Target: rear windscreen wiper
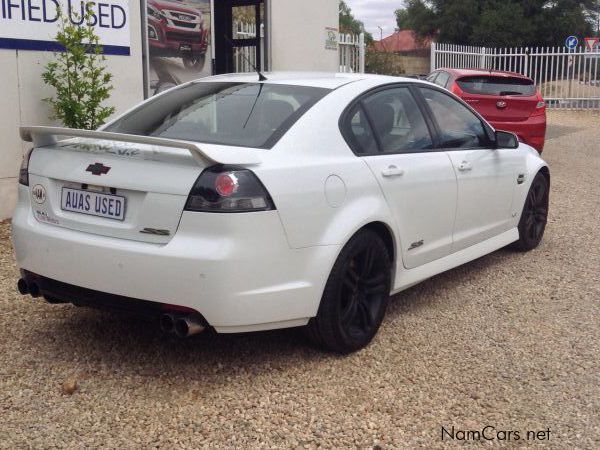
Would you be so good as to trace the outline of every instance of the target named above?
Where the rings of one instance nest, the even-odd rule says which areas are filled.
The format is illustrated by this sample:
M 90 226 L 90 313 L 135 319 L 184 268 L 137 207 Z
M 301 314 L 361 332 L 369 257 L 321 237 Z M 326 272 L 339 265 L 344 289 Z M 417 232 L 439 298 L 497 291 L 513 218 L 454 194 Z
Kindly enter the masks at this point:
M 522 95 L 522 93 L 521 92 L 511 91 L 501 91 L 499 95 L 501 96 L 516 95 Z

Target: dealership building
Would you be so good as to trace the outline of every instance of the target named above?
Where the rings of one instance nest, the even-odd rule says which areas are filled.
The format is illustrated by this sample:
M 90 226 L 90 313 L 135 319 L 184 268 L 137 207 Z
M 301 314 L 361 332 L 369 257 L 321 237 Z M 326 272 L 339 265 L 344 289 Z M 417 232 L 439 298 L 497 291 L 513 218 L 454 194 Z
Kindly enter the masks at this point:
M 296 70 L 337 71 L 339 67 L 337 47 L 338 0 L 110 0 L 92 3 L 93 23 L 104 50 L 108 70 L 112 73 L 114 90 L 108 103 L 114 106 L 118 114 L 158 92 L 184 82 L 212 74 L 251 71 L 253 66 L 265 71 L 291 71 Z M 54 59 L 54 52 L 60 50 L 54 39 L 59 27 L 57 8 L 68 14 L 72 22 L 77 22 L 86 0 L 2 0 L 0 7 L 0 78 L 5 90 L 0 105 L 0 136 L 3 144 L 0 150 L 0 220 L 10 217 L 16 201 L 18 168 L 28 144 L 21 141 L 18 130 L 21 125 L 61 125 L 51 119 L 52 113 L 44 98 L 54 95 L 53 90 L 42 82 L 42 74 L 47 63 Z

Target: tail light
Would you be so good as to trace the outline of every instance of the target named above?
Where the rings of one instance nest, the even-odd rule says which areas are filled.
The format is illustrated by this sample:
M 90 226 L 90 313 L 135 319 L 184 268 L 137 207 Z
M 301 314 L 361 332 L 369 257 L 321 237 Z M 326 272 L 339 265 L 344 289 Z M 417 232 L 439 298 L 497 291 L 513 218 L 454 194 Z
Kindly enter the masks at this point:
M 247 169 L 220 165 L 207 168 L 200 175 L 190 193 L 185 207 L 186 211 L 225 213 L 266 211 L 275 209 L 275 205 L 266 189 L 253 172 Z
M 532 112 L 532 116 L 537 116 L 544 115 L 546 110 L 546 104 L 541 95 L 540 92 L 537 92 L 536 100 L 537 102 L 536 107 L 533 113 Z
M 460 88 L 457 83 L 453 83 L 450 89 L 451 92 L 456 95 L 460 97 L 463 95 L 463 91 Z
M 29 163 L 33 149 L 29 149 L 23 157 L 19 172 L 19 180 L 18 178 L 19 183 L 25 186 L 29 186 Z

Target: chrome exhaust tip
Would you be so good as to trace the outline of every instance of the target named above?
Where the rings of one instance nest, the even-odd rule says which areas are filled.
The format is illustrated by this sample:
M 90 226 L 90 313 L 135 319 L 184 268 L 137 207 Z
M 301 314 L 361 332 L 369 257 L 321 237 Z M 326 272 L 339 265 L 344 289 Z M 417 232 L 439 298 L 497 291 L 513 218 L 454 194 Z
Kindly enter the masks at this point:
M 176 335 L 181 338 L 186 338 L 200 333 L 204 331 L 205 327 L 196 317 L 192 316 L 185 316 L 177 319 L 174 326 Z
M 175 330 L 175 317 L 171 314 L 165 313 L 167 314 L 163 314 L 160 318 L 160 328 L 164 334 L 172 334 Z
M 19 292 L 21 295 L 25 295 L 29 294 L 29 288 L 28 284 L 26 280 L 22 278 L 20 278 L 17 283 L 17 288 Z

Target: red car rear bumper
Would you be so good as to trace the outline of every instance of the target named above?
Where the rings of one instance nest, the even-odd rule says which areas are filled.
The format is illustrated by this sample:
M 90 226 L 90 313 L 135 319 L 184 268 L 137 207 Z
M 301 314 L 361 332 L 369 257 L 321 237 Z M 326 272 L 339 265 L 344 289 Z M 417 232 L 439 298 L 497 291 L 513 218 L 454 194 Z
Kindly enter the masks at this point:
M 518 136 L 521 141 L 535 148 L 538 152 L 542 153 L 545 144 L 546 124 L 546 114 L 537 116 L 533 116 L 522 122 L 490 122 L 493 127 L 497 130 L 506 131 L 514 133 Z

